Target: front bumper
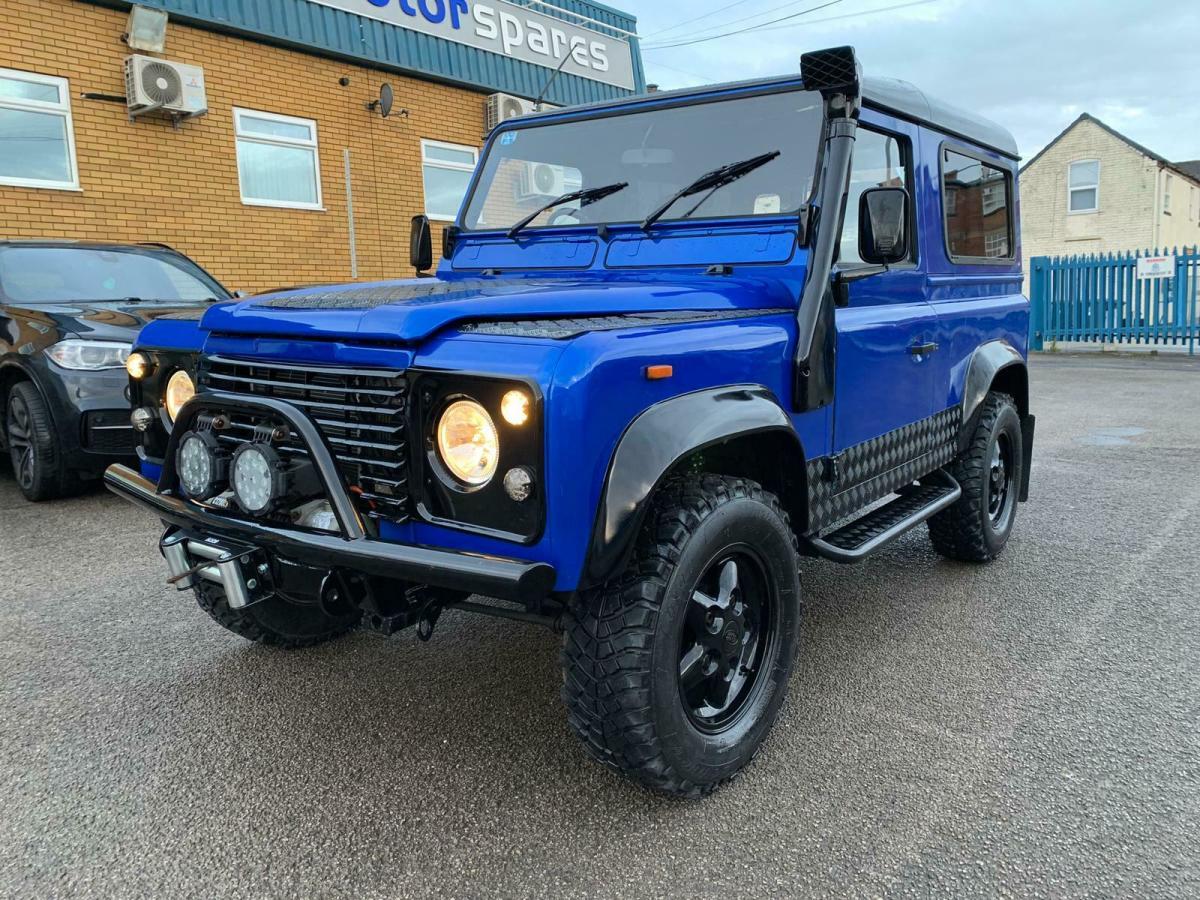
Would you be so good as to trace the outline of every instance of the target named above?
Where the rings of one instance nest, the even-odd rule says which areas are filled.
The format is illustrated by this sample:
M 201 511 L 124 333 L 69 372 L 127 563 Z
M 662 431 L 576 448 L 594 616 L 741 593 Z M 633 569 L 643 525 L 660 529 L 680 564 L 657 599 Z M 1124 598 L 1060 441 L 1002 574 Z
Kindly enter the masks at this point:
M 110 465 L 104 476 L 105 485 L 119 496 L 150 511 L 164 521 L 184 529 L 249 544 L 312 567 L 339 568 L 424 585 L 494 597 L 524 603 L 547 596 L 555 582 L 555 569 L 547 564 L 385 542 L 367 538 L 347 539 L 336 535 L 296 531 L 223 517 L 168 493 L 158 491 L 156 485 L 122 464 Z

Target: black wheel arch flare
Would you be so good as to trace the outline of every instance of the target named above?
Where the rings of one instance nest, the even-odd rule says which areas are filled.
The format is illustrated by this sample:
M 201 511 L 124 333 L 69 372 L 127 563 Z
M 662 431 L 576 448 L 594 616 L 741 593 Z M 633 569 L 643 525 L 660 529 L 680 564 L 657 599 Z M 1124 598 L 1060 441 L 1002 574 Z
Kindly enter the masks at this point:
M 775 442 L 777 452 L 787 456 L 769 460 L 771 469 L 794 475 L 795 485 L 792 491 L 798 505 L 806 502 L 804 449 L 788 415 L 772 391 L 761 385 L 745 384 L 705 389 L 661 401 L 642 412 L 626 429 L 612 455 L 602 489 L 580 584 L 581 589 L 598 585 L 624 569 L 657 488 L 679 464 L 697 452 L 732 442 L 749 441 L 758 446 Z M 803 527 L 803 522 L 793 522 L 793 527 Z M 797 505 L 792 514 L 803 513 Z

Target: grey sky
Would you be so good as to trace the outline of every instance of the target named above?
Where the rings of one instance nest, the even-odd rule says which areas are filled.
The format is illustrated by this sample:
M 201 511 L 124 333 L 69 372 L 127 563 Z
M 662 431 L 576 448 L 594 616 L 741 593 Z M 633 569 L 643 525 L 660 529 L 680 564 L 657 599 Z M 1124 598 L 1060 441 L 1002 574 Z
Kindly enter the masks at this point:
M 1200 0 L 1000 0 L 934 0 L 879 14 L 832 19 L 899 4 L 906 0 L 839 0 L 827 8 L 765 30 L 672 49 L 654 50 L 652 45 L 746 28 L 830 1 L 740 0 L 612 0 L 612 5 L 638 15 L 649 81 L 670 88 L 796 71 L 801 51 L 848 43 L 856 47 L 867 72 L 910 80 L 930 93 L 993 118 L 1015 132 L 1023 157 L 1031 156 L 1085 110 L 1159 154 L 1176 161 L 1200 158 Z M 712 11 L 713 16 L 659 34 L 663 29 Z

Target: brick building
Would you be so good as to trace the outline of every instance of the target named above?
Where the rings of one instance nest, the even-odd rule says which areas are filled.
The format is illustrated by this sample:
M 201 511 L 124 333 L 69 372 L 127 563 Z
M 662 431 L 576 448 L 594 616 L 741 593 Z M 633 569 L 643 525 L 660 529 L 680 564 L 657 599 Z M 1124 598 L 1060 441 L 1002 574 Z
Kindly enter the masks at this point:
M 485 132 L 488 96 L 500 92 L 528 99 L 536 97 L 563 62 L 545 100 L 558 106 L 607 99 L 645 90 L 634 18 L 589 0 L 256 0 L 142 0 L 139 6 L 169 13 L 162 52 L 130 49 L 130 3 L 119 0 L 6 0 L 0 7 L 0 237 L 53 237 L 165 242 L 194 257 L 233 290 L 259 291 L 286 285 L 408 276 L 408 220 L 422 211 L 443 222 L 456 212 Z M 158 110 L 131 119 L 126 102 L 125 59 L 135 53 L 200 68 L 208 112 L 192 119 Z M 395 98 L 385 119 L 377 102 L 386 83 Z
M 1026 264 L 1034 256 L 1124 252 L 1151 248 L 1190 247 L 1200 244 L 1200 169 L 1193 162 L 1174 163 L 1134 141 L 1085 112 L 1021 168 L 1022 245 Z

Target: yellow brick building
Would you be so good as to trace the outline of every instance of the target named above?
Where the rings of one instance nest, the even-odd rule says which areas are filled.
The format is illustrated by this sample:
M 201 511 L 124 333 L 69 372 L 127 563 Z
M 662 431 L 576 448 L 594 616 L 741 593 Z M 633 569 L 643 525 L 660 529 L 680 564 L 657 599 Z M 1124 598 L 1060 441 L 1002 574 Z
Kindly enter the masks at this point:
M 126 44 L 131 4 L 110 0 L 3 0 L 0 17 L 0 238 L 48 237 L 167 243 L 193 257 L 231 289 L 255 292 L 288 285 L 407 277 L 410 217 L 425 212 L 443 222 L 457 205 L 486 130 L 487 97 L 498 91 L 532 99 L 550 79 L 561 57 L 570 54 L 546 101 L 565 105 L 617 96 L 644 89 L 633 19 L 607 7 L 578 0 L 476 3 L 472 0 L 236 0 L 145 0 L 144 7 L 170 12 L 161 59 L 202 68 L 208 114 L 176 122 L 159 112 L 131 119 L 126 106 L 125 58 L 139 52 Z M 367 107 L 388 84 L 395 97 L 390 117 Z M 538 28 L 555 35 L 545 59 L 538 58 Z

